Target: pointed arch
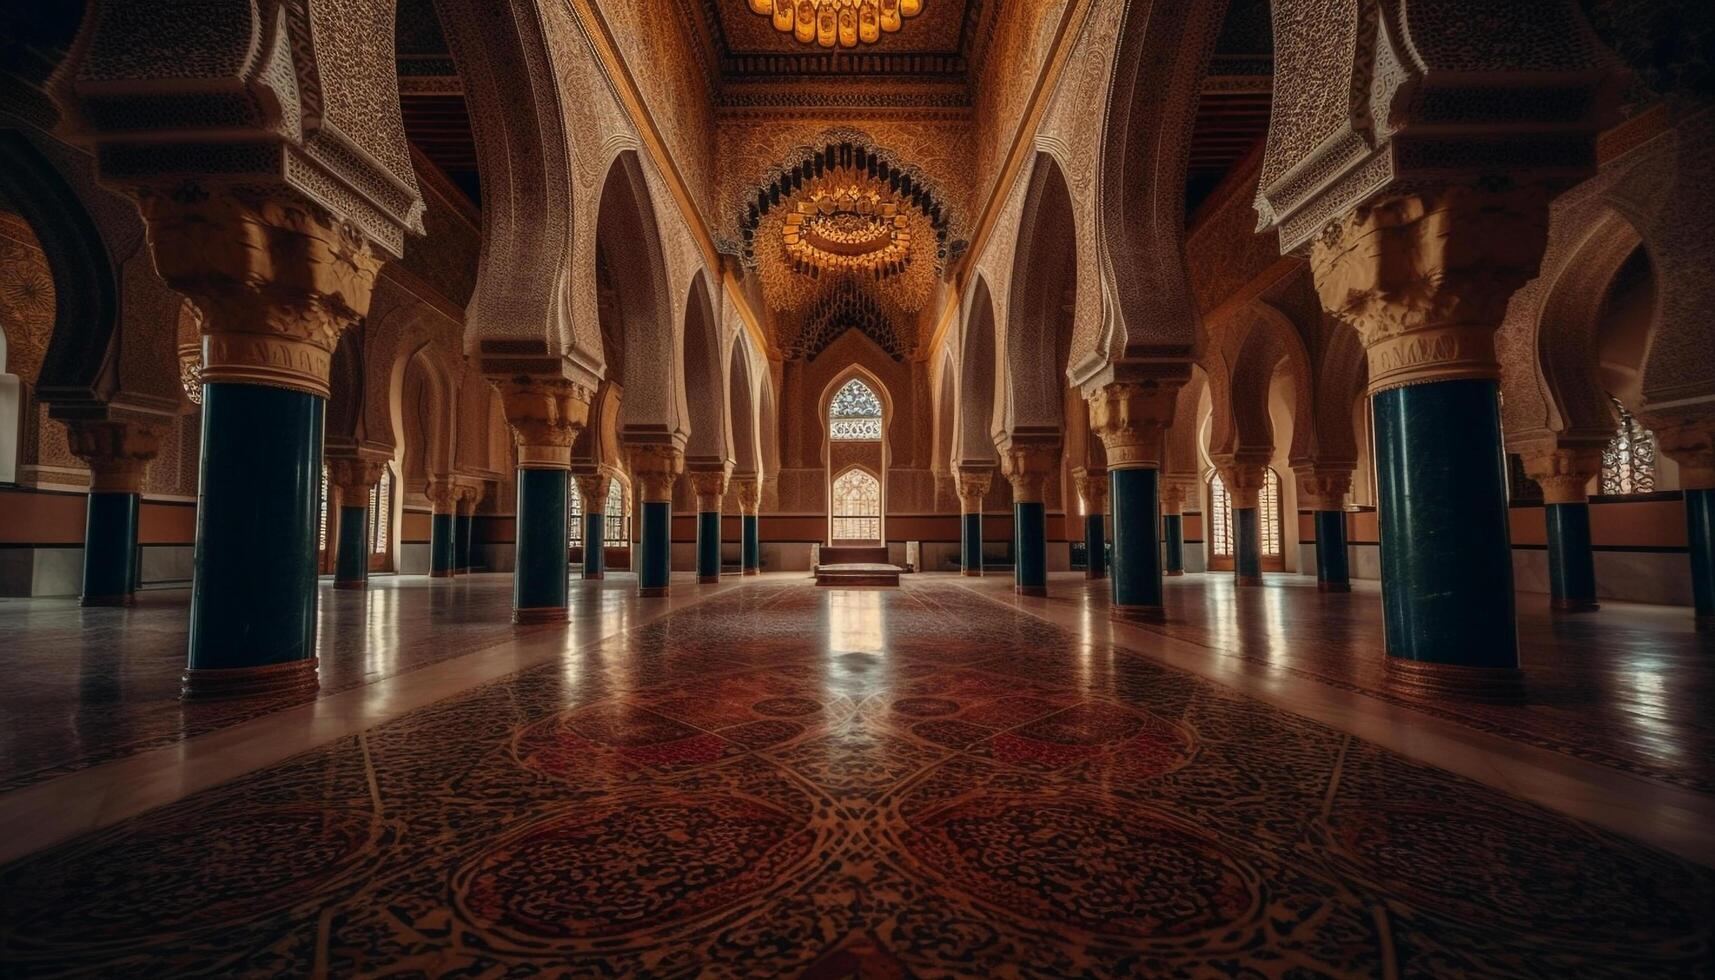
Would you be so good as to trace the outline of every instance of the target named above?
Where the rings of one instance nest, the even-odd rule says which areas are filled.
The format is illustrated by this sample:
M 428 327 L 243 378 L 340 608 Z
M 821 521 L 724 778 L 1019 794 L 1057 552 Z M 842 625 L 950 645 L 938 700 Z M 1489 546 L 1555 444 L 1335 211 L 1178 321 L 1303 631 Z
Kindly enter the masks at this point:
M 1060 431 L 1063 421 L 1062 406 L 1077 291 L 1075 215 L 1065 177 L 1054 157 L 1039 151 L 1032 166 L 1009 282 L 1006 333 L 1006 430 L 1010 433 Z
M 987 282 L 979 275 L 975 281 L 967 308 L 962 348 L 960 376 L 958 459 L 962 465 L 993 466 L 998 460 L 994 442 L 996 390 L 995 377 L 996 362 L 994 309 Z
M 595 261 L 615 276 L 623 276 L 626 288 L 616 288 L 609 304 L 620 325 L 615 332 L 624 339 L 624 373 L 619 379 L 625 391 L 621 410 L 621 429 L 628 433 L 684 436 L 674 393 L 679 377 L 665 258 L 646 179 L 636 150 L 624 149 L 613 158 L 603 182 L 598 210 Z
M 685 419 L 689 429 L 686 449 L 687 461 L 695 460 L 708 464 L 724 464 L 731 460 L 727 414 L 727 402 L 720 362 L 720 339 L 713 304 L 704 271 L 699 269 L 692 278 L 685 306 L 682 346 L 684 361 L 684 404 L 697 407 L 693 416 Z
M 734 476 L 758 477 L 762 471 L 762 453 L 758 438 L 755 386 L 752 381 L 752 356 L 747 338 L 742 329 L 735 338 L 729 359 L 728 388 L 728 413 L 733 443 Z

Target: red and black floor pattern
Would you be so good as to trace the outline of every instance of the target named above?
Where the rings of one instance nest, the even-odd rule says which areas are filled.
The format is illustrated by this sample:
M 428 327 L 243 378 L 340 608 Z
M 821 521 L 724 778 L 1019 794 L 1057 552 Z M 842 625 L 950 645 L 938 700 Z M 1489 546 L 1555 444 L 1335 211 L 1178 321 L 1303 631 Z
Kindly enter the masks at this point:
M 0 870 L 0 962 L 8 974 L 444 976 L 606 975 L 842 976 L 1674 976 L 1715 974 L 1715 873 L 1545 811 L 1132 655 L 1114 651 L 951 586 L 845 593 L 784 584 L 740 589 L 593 647 Z

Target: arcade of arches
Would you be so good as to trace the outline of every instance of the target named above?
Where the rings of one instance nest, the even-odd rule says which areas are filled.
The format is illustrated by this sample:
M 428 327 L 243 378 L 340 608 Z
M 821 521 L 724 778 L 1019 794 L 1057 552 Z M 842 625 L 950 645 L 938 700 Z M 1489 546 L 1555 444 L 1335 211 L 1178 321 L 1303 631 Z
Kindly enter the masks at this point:
M 0 851 L 0 972 L 7 975 L 1708 976 L 1715 951 L 1715 6 L 1671 0 L 215 0 L 69 0 L 0 10 Z

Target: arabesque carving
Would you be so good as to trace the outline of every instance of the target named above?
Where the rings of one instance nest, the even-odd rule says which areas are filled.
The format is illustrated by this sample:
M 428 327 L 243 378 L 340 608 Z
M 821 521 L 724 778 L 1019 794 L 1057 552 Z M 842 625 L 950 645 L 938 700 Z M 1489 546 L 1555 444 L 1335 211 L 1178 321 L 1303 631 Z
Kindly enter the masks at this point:
M 157 421 L 111 417 L 98 419 L 75 419 L 64 422 L 70 452 L 87 463 L 91 470 L 90 492 L 137 493 L 143 492 L 149 465 L 160 452 L 163 440 L 171 425 L 165 417 Z

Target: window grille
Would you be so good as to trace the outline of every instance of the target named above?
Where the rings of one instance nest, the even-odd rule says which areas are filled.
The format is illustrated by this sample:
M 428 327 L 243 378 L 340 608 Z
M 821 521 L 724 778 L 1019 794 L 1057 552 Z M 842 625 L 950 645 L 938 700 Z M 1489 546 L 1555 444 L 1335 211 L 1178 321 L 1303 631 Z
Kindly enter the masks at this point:
M 882 405 L 874 390 L 860 379 L 853 378 L 840 388 L 831 400 L 829 410 L 830 438 L 835 441 L 879 441 L 882 436 Z
M 833 494 L 832 539 L 837 540 L 880 540 L 880 514 L 881 486 L 878 479 L 865 471 L 853 468 L 843 473 L 833 482 Z
M 1652 493 L 1655 489 L 1656 450 L 1655 437 L 1619 401 L 1610 396 L 1619 420 L 1618 430 L 1603 452 L 1600 479 L 1600 492 L 1605 495 L 1623 495 Z

